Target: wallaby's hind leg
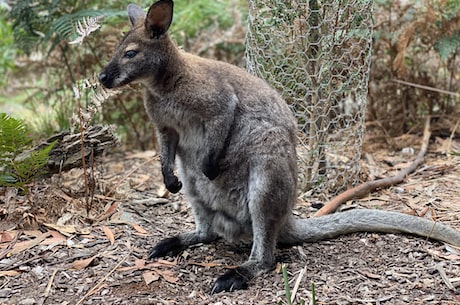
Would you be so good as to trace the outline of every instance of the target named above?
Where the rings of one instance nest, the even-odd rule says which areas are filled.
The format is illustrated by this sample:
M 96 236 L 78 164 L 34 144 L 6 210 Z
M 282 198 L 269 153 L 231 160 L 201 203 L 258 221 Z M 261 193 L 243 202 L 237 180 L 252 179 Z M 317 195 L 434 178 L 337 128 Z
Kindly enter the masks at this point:
M 211 222 L 213 216 L 208 213 L 210 213 L 202 204 L 197 201 L 192 205 L 195 218 L 195 231 L 183 233 L 176 236 L 164 239 L 157 243 L 150 252 L 148 257 L 149 259 L 167 256 L 175 256 L 185 249 L 192 245 L 200 243 L 209 243 L 217 239 L 218 236 L 212 231 Z
M 218 293 L 222 291 L 231 291 L 245 289 L 248 287 L 248 282 L 259 274 L 272 270 L 275 266 L 274 247 L 275 249 L 275 236 L 270 234 L 277 225 L 276 223 L 262 223 L 257 221 L 253 228 L 257 225 L 260 232 L 254 234 L 255 236 L 251 252 L 249 259 L 243 264 L 232 270 L 228 271 L 217 279 L 211 291 L 211 294 Z M 268 225 L 271 228 L 267 229 Z
M 242 289 L 246 289 L 249 281 L 260 274 L 274 269 L 276 263 L 274 253 L 278 233 L 284 224 L 289 209 L 289 201 L 295 193 L 295 182 L 285 176 L 279 174 L 282 166 L 277 165 L 272 162 L 268 162 L 263 165 L 252 168 L 249 181 L 248 200 L 248 205 L 252 223 L 253 239 L 252 249 L 249 259 L 244 263 L 238 267 L 225 273 L 217 279 L 211 291 L 211 295 L 222 291 L 232 291 Z

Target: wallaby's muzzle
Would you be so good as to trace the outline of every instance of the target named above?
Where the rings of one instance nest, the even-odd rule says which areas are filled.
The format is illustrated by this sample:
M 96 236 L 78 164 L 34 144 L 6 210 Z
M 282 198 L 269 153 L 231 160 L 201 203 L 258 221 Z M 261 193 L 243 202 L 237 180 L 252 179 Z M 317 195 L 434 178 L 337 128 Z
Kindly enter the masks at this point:
M 105 67 L 103 69 L 100 73 L 98 77 L 99 80 L 101 84 L 105 87 L 109 89 L 122 85 L 119 79 L 120 74 L 119 71 L 118 65 L 111 62 Z
M 107 88 L 110 89 L 114 87 L 114 78 L 109 76 L 111 75 L 106 71 L 107 69 L 107 67 L 106 66 L 100 73 L 98 77 L 99 80 L 102 85 Z

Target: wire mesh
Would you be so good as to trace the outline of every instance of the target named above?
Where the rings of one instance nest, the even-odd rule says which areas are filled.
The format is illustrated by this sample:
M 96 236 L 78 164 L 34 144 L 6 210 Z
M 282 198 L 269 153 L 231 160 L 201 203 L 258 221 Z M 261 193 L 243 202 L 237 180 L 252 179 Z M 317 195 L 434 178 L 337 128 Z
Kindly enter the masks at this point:
M 299 189 L 304 193 L 316 194 L 325 199 L 342 191 L 358 181 L 359 165 L 363 137 L 372 41 L 372 0 L 337 1 L 303 0 L 296 1 L 276 0 L 250 0 L 246 41 L 246 55 L 248 71 L 266 80 L 281 93 L 295 114 L 298 124 Z

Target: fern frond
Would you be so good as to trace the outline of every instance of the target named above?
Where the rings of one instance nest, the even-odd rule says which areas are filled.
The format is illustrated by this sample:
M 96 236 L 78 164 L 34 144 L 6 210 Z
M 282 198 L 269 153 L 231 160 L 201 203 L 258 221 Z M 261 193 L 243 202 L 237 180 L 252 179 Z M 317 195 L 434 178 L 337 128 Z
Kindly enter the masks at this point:
M 4 113 L 0 113 L 0 186 L 11 186 L 24 189 L 25 184 L 29 183 L 32 179 L 43 173 L 51 150 L 55 143 L 53 143 L 42 149 L 27 154 L 26 150 L 30 147 L 32 140 L 29 134 L 29 128 L 25 125 L 24 121 L 13 118 Z
M 443 61 L 447 61 L 449 58 L 460 50 L 460 31 L 456 32 L 455 32 L 450 36 L 441 38 L 435 43 L 434 48 L 436 50 Z
M 49 29 L 48 38 L 51 38 L 51 35 L 56 34 L 62 39 L 67 39 L 74 33 L 75 29 L 75 24 L 80 20 L 87 18 L 95 18 L 104 16 L 106 18 L 118 16 L 126 16 L 126 11 L 102 10 L 81 10 L 74 13 L 61 16 L 52 22 Z
M 93 88 L 92 91 L 92 100 L 95 105 L 99 107 L 99 106 L 109 98 L 118 94 L 122 91 L 114 89 L 112 89 L 108 90 L 102 86 L 101 85 L 97 85 L 97 87 Z
M 98 16 L 94 17 L 85 17 L 81 20 L 78 20 L 75 24 L 75 30 L 76 32 L 79 36 L 74 40 L 68 43 L 71 44 L 82 44 L 84 38 L 88 36 L 93 32 L 100 28 L 101 26 L 100 22 L 102 22 L 104 18 L 104 16 Z
M 27 136 L 29 130 L 22 120 L 15 119 L 11 117 L 4 113 L 0 113 L 0 166 L 4 162 L 5 158 L 13 158 L 19 155 L 20 151 L 24 149 L 31 143 L 32 139 Z
M 47 163 L 51 149 L 52 149 L 58 141 L 54 141 L 54 142 L 39 150 L 33 151 L 25 158 L 19 162 L 14 162 L 13 170 L 13 174 L 17 177 L 18 183 L 25 184 L 29 182 L 34 178 L 46 172 L 45 166 Z

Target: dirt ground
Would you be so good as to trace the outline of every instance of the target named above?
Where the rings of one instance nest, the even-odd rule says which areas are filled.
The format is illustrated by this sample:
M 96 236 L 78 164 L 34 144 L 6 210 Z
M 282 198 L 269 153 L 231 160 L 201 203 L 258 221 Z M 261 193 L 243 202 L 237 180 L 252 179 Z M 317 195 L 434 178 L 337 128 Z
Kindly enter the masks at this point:
M 168 195 L 162 186 L 158 158 L 154 151 L 131 153 L 112 152 L 97 162 L 93 179 L 96 183 L 95 196 L 86 204 L 82 171 L 76 169 L 30 185 L 30 192 L 26 195 L 17 194 L 13 189 L 2 190 L 0 198 L 0 304 L 281 304 L 288 304 L 280 270 L 281 263 L 286 264 L 291 289 L 298 283 L 294 303 L 305 300 L 305 304 L 311 304 L 314 284 L 316 304 L 460 304 L 460 252 L 445 244 L 411 236 L 388 234 L 360 233 L 296 247 L 277 250 L 278 268 L 252 281 L 248 290 L 210 295 L 209 291 L 215 279 L 227 269 L 239 264 L 247 258 L 250 248 L 247 244 L 234 245 L 223 242 L 197 246 L 187 250 L 177 257 L 154 261 L 145 261 L 149 249 L 160 239 L 193 228 L 193 219 L 182 194 Z M 424 163 L 400 185 L 376 192 L 348 204 L 346 208 L 367 207 L 423 214 L 460 229 L 460 157 L 446 152 L 460 150 L 460 141 L 433 137 Z M 362 169 L 364 179 L 391 175 L 408 164 L 416 155 L 402 152 L 401 148 L 388 150 L 387 145 L 367 137 L 363 154 Z M 299 202 L 294 213 L 308 218 L 315 210 L 308 199 Z M 396 140 L 418 151 L 421 135 Z M 87 217 L 86 210 L 89 204 L 91 216 Z

